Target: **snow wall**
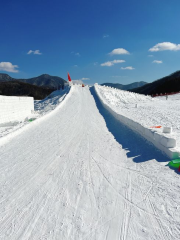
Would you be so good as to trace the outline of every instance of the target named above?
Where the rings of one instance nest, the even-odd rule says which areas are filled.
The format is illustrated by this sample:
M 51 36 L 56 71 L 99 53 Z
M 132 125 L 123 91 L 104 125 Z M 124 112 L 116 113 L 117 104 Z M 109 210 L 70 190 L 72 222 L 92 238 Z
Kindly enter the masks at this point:
M 0 95 L 0 124 L 2 125 L 8 123 L 22 121 L 24 121 L 26 117 L 28 117 L 34 109 L 34 98 L 32 97 L 22 97 L 8 96 L 4 96 Z
M 176 139 L 172 138 L 169 134 L 165 134 L 161 133 L 154 129 L 147 128 L 143 126 L 139 123 L 134 121 L 131 119 L 121 115 L 117 113 L 113 110 L 104 102 L 102 98 L 98 92 L 96 88 L 96 86 L 94 86 L 96 94 L 104 107 L 105 108 L 118 120 L 134 131 L 135 131 L 150 142 L 154 144 L 155 146 L 156 147 L 166 154 L 170 159 L 174 159 L 179 158 L 180 154 L 175 148 L 176 146 Z

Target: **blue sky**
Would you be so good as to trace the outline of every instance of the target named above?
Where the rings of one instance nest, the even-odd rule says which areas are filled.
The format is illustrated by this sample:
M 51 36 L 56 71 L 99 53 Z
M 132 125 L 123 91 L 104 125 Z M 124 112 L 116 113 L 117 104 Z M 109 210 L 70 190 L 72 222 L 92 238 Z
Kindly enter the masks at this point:
M 55 0 L 50 1 L 44 0 L 19 1 L 9 0 L 1 0 L 1 10 L 0 19 L 1 23 L 0 50 L 0 72 L 6 73 L 15 78 L 28 78 L 37 76 L 45 73 L 56 76 L 59 76 L 67 80 L 67 72 L 69 72 L 72 79 L 85 79 L 86 83 L 92 84 L 93 83 L 113 82 L 125 84 L 137 81 L 144 81 L 151 82 L 159 78 L 170 74 L 175 71 L 180 70 L 180 36 L 180 0 L 153 0 L 149 1 L 141 0 L 93 0 L 89 1 L 85 0 L 71 0 L 67 1 Z

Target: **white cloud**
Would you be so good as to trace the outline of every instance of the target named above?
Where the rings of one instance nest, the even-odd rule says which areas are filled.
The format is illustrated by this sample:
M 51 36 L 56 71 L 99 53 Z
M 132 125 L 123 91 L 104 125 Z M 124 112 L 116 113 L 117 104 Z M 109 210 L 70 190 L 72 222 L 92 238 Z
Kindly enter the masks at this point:
M 108 34 L 104 34 L 103 37 L 104 38 L 108 38 L 110 36 Z
M 81 79 L 77 79 L 71 80 L 75 83 L 84 83 L 81 81 L 90 80 L 90 78 L 79 78 Z
M 80 56 L 80 54 L 81 53 L 77 52 L 72 51 L 71 54 L 78 56 Z
M 148 57 L 153 57 L 153 55 L 148 55 Z
M 125 60 L 124 60 L 114 60 L 112 61 L 114 64 L 121 63 L 125 62 Z
M 27 54 L 29 55 L 30 54 L 41 55 L 43 54 L 39 51 L 41 50 L 34 50 L 36 51 L 30 50 L 29 50 Z
M 74 65 L 74 67 L 78 67 L 78 65 Z
M 33 53 L 32 49 L 31 51 L 30 49 L 27 54 L 29 54 Z
M 121 67 L 122 70 L 133 70 L 136 69 L 131 66 L 129 66 L 127 67 Z
M 102 63 L 101 66 L 108 66 L 109 67 L 114 65 L 112 62 L 108 61 L 109 62 Z
M 122 63 L 126 61 L 124 60 L 112 60 L 114 61 L 109 61 L 101 64 L 101 66 L 108 66 L 109 67 L 114 65 L 115 64 Z
M 128 51 L 122 48 L 119 48 L 115 49 L 111 52 L 108 54 L 113 55 L 119 55 L 126 54 L 130 54 Z
M 12 63 L 8 62 L 1 62 L 0 65 L 0 69 L 1 71 L 12 72 L 16 73 L 19 72 L 16 68 L 18 68 L 18 65 L 13 65 Z
M 163 62 L 159 60 L 155 60 L 151 63 L 155 63 L 159 64 L 163 63 Z
M 112 76 L 110 77 L 117 78 L 123 77 L 123 78 L 128 76 L 120 76 L 116 75 L 118 76 Z
M 36 55 L 41 55 L 43 53 L 40 53 L 40 50 L 35 50 L 34 53 Z
M 75 84 L 83 84 L 83 82 L 82 81 L 77 79 L 78 80 L 73 80 L 71 81 Z
M 180 44 L 176 44 L 169 42 L 162 42 L 164 43 L 159 43 L 154 46 L 148 50 L 151 52 L 166 51 L 164 50 L 176 51 L 180 50 Z

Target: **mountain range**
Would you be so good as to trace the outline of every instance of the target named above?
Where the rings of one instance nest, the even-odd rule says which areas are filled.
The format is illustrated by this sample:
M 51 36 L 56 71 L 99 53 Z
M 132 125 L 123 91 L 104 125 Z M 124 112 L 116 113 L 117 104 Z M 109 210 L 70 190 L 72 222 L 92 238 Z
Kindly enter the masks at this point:
M 67 81 L 66 81 L 60 77 L 48 75 L 49 74 L 43 74 L 37 77 L 26 79 L 16 79 L 9 76 L 8 74 L 0 73 L 0 95 L 15 96 L 32 96 L 36 99 L 42 99 L 48 95 L 56 89 L 58 89 L 67 84 Z M 167 76 L 157 80 L 151 83 L 144 82 L 142 81 L 129 84 L 125 85 L 117 83 L 104 83 L 100 85 L 108 86 L 116 88 L 123 90 L 126 90 L 142 94 L 146 94 L 150 95 L 161 94 L 176 92 L 180 92 L 180 71 L 177 71 Z
M 62 87 L 66 82 L 63 78 L 55 76 L 52 76 L 47 74 L 43 74 L 37 77 L 26 79 L 16 79 L 11 77 L 7 74 L 0 73 L 0 83 L 3 82 L 11 81 L 15 81 L 27 83 L 41 87 L 43 87 L 53 89 L 58 89 Z
M 41 87 L 26 83 L 17 81 L 3 81 L 5 82 L 0 82 L 0 95 L 11 96 L 29 96 L 34 97 L 35 100 L 41 100 L 48 96 L 50 93 L 54 91 L 54 89 Z
M 103 86 L 108 86 L 123 90 L 128 90 L 136 88 L 143 86 L 147 84 L 147 82 L 139 81 L 141 82 L 136 82 L 129 84 L 125 85 L 117 83 L 106 83 L 100 84 Z
M 151 83 L 149 83 L 143 86 L 137 88 L 131 89 L 132 92 L 136 92 L 137 93 L 150 95 L 170 93 L 175 92 L 179 92 L 180 90 L 180 71 L 177 71 L 167 76 L 157 80 Z
M 44 74 L 37 77 L 26 79 L 16 79 L 11 77 L 7 74 L 0 73 L 0 95 L 13 96 L 29 96 L 34 97 L 35 100 L 39 100 L 43 99 L 49 95 L 54 90 L 62 88 L 67 82 L 63 79 L 59 77 L 53 76 L 47 75 L 49 74 Z

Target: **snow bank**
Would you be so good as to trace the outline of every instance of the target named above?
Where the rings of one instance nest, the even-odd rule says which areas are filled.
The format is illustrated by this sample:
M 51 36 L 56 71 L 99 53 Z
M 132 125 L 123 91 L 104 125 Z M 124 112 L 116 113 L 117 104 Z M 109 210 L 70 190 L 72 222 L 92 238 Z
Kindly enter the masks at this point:
M 30 127 L 35 124 L 40 124 L 38 123 L 49 117 L 53 114 L 61 107 L 62 107 L 65 102 L 65 101 L 62 100 L 69 98 L 71 94 L 73 91 L 73 87 L 67 87 L 63 90 L 59 90 L 52 92 L 49 96 L 42 100 L 37 101 L 39 100 L 34 101 L 34 105 L 33 106 L 34 110 L 28 117 L 26 121 L 18 122 L 20 123 L 10 124 L 6 124 L 5 126 L 1 126 L 0 129 L 0 146 L 4 144 L 12 138 L 16 136 Z M 31 120 L 33 121 L 28 121 Z
M 142 120 L 142 116 L 139 114 L 140 112 L 138 108 L 138 104 L 143 104 L 158 105 L 158 100 L 154 101 L 151 97 L 138 94 L 120 90 L 114 89 L 107 87 L 103 86 L 95 85 L 95 90 L 100 100 L 103 105 L 114 117 L 145 138 L 152 143 L 159 149 L 165 153 L 169 158 L 174 159 L 180 156 L 180 151 L 176 147 L 176 139 L 175 135 L 171 134 L 171 130 L 168 134 L 166 126 L 163 133 L 163 128 L 158 129 L 149 127 L 153 126 L 154 122 L 152 121 L 148 128 L 148 126 Z M 132 106 L 134 111 L 136 111 L 135 114 L 131 113 Z
M 6 96 L 0 96 L 0 124 L 8 123 L 11 122 L 24 121 L 25 118 L 29 116 L 34 109 L 34 98 L 32 97 L 24 97 Z
M 68 87 L 67 87 L 63 90 L 57 90 L 53 92 L 48 96 L 45 99 L 41 100 L 35 100 L 34 103 L 34 115 L 36 115 L 36 118 L 44 115 L 53 110 L 58 106 L 60 102 L 62 102 L 68 93 L 70 88 Z

